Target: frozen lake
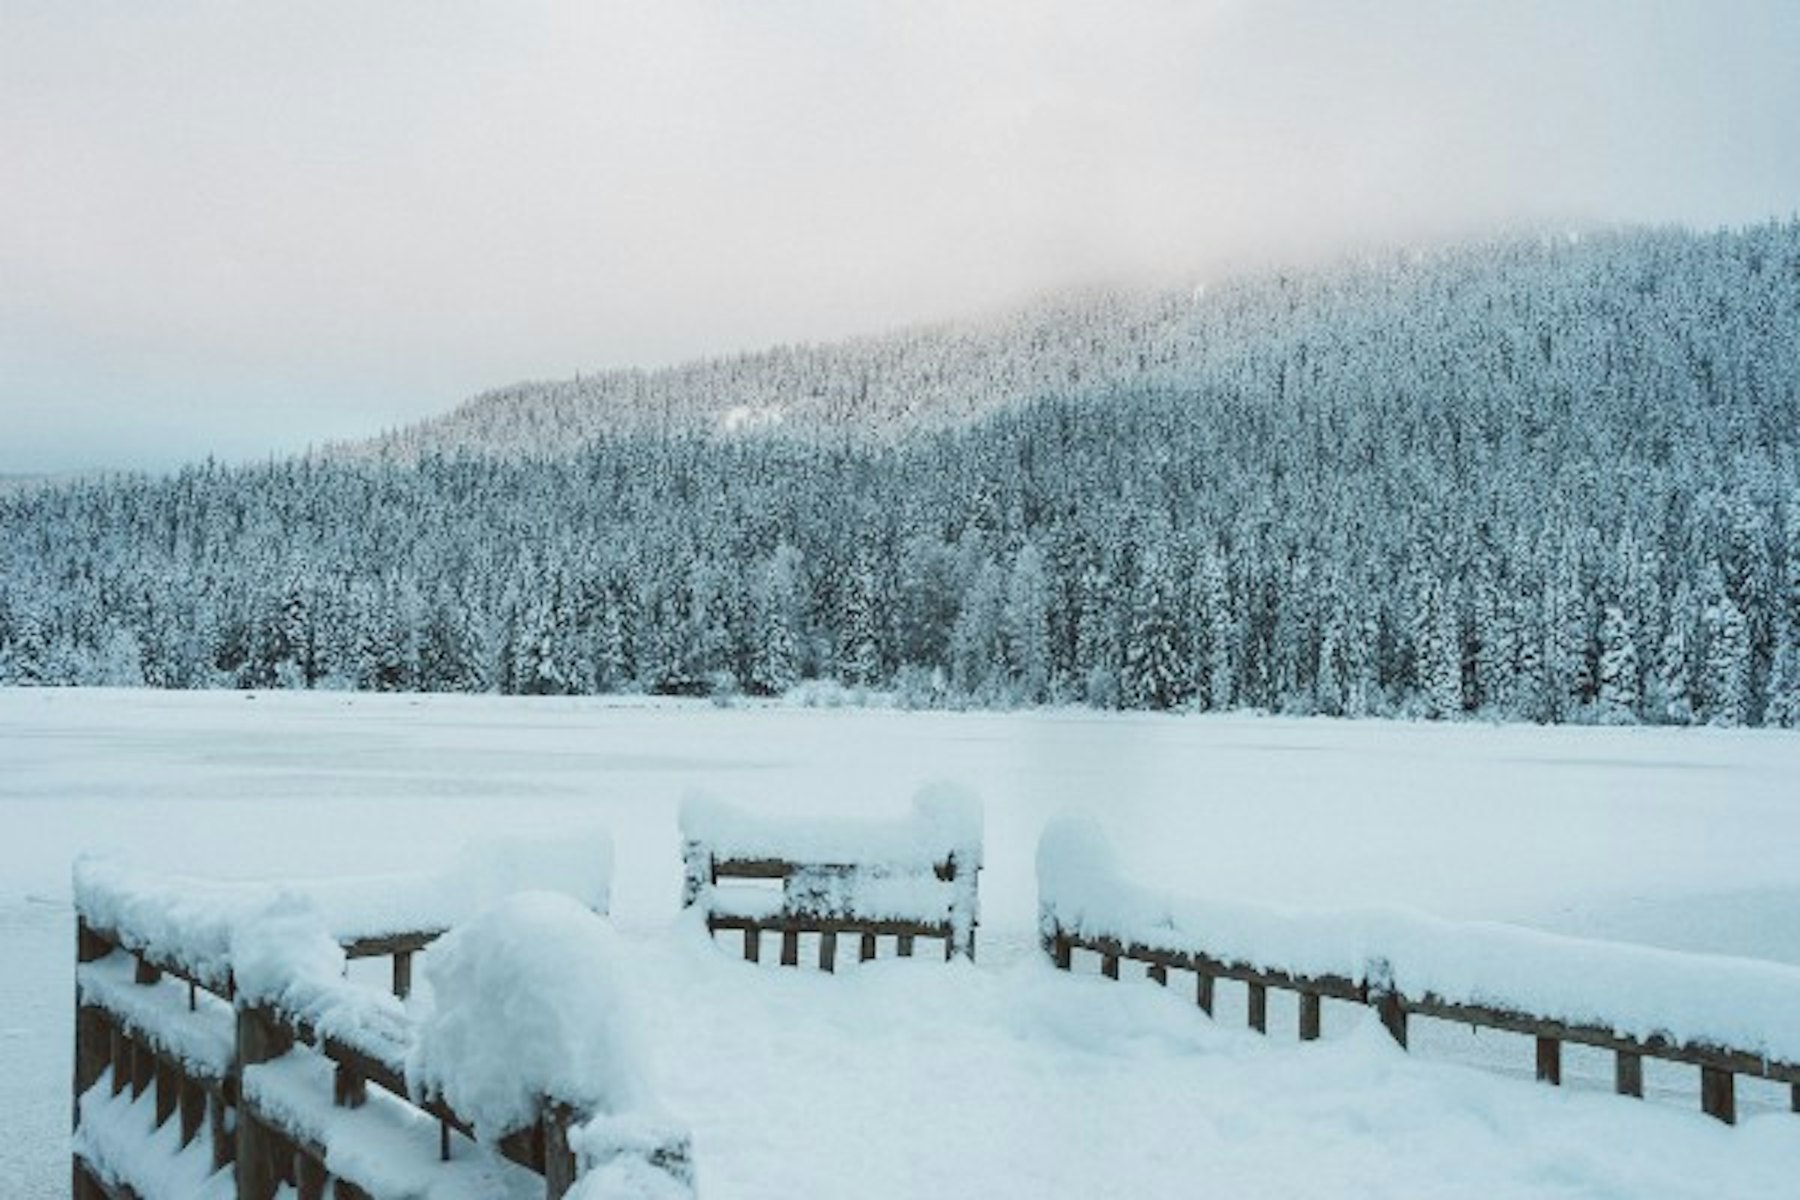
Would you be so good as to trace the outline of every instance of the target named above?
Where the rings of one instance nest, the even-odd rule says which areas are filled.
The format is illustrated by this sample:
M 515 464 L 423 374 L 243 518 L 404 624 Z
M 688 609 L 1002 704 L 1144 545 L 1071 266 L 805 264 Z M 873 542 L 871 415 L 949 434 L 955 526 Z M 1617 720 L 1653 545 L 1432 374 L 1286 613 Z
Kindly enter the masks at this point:
M 1540 1112 L 1687 1155 L 1617 1194 L 1723 1195 L 1706 1159 L 1734 1160 L 1745 1184 L 1800 1165 L 1800 1123 L 1778 1114 L 1727 1131 L 1686 1112 L 1583 1095 L 1546 1097 L 1511 1080 L 1383 1056 L 1351 1027 L 1325 1049 L 1262 1044 L 1152 998 L 1083 982 L 1050 1000 L 1031 960 L 1036 837 L 1051 816 L 1090 813 L 1110 832 L 1124 864 L 1145 882 L 1195 894 L 1308 906 L 1393 902 L 1449 917 L 1502 919 L 1567 932 L 1800 962 L 1800 736 L 1772 731 L 1533 728 L 1086 713 L 952 714 L 470 697 L 0 691 L 0 1059 L 0 1177 L 5 1195 L 32 1199 L 65 1194 L 72 938 L 68 862 L 80 850 L 108 851 L 160 869 L 234 876 L 333 874 L 437 865 L 465 842 L 498 830 L 538 835 L 600 824 L 614 833 L 618 863 L 613 915 L 644 946 L 646 969 L 700 992 L 710 965 L 670 942 L 681 882 L 675 808 L 694 789 L 768 812 L 900 814 L 918 785 L 944 778 L 975 792 L 986 808 L 982 970 L 948 983 L 900 963 L 825 981 L 733 973 L 737 1013 L 718 996 L 655 1022 L 670 1044 L 671 1105 L 694 1117 L 704 1172 L 708 1137 L 742 1173 L 702 1175 L 707 1195 L 764 1195 L 793 1159 L 747 1139 L 682 1071 L 743 1042 L 721 1027 L 804 1004 L 821 1017 L 820 1052 L 926 1103 L 928 1088 L 903 1076 L 907 1060 L 850 1038 L 855 1013 L 880 1013 L 896 1027 L 961 1010 L 997 1022 L 1024 1078 L 1046 1061 L 1064 1066 L 1040 1081 L 1045 1099 L 1113 1114 L 1059 1135 L 1108 1156 L 1107 1121 L 1134 1129 L 1187 1087 L 1242 1086 L 1270 1116 L 1213 1151 L 1253 1176 L 1257 1152 L 1280 1155 L 1281 1137 L 1317 1117 L 1280 1105 L 1314 1071 L 1329 1095 L 1352 1096 L 1369 1064 L 1416 1103 L 1436 1087 L 1495 1116 L 1491 1137 L 1517 1143 L 1526 1163 L 1477 1177 L 1505 1194 L 1612 1195 L 1600 1186 L 1625 1160 L 1598 1159 L 1591 1174 L 1533 1190 L 1530 1154 L 1557 1146 Z M 1428 1155 L 1386 1189 L 1341 1174 L 1391 1148 L 1379 1132 L 1359 1143 L 1351 1121 L 1317 1164 L 1318 1194 L 1407 1195 L 1460 1159 Z M 1027 1053 L 1040 1039 L 1069 1040 L 1091 1021 L 1096 1053 L 1077 1062 Z M 1214 1129 L 1232 1106 L 1213 1100 L 1182 1118 Z M 991 1104 L 1018 1103 L 1017 1075 L 993 1080 Z M 973 1163 L 1008 1170 L 976 1136 L 963 1150 Z M 1022 1006 L 1043 1010 L 1023 1034 L 998 1015 Z M 852 1119 L 857 1102 L 843 1089 L 814 1097 Z M 1125 1103 L 1132 1075 L 1167 1102 Z M 1015 1170 L 1020 1195 L 1048 1195 L 1043 1177 Z M 822 1171 L 859 1160 L 843 1147 L 814 1159 Z M 954 1170 L 917 1179 L 957 1195 Z M 920 1000 L 904 1013 L 883 999 L 899 990 Z M 1463 1158 L 1485 1164 L 1483 1147 L 1466 1142 Z M 1431 1136 L 1403 1122 L 1394 1137 Z M 899 1153 L 878 1141 L 871 1162 Z

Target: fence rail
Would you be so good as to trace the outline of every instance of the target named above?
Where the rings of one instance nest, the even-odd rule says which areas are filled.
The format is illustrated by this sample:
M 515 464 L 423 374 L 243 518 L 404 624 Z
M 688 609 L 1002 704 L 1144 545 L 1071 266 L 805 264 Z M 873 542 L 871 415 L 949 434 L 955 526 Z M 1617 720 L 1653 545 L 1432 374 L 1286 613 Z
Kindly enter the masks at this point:
M 1429 987 L 1403 987 L 1387 958 L 1367 957 L 1356 970 L 1322 971 L 1271 965 L 1268 960 L 1208 949 L 1199 921 L 1181 922 L 1169 915 L 1182 904 L 1118 881 L 1105 843 L 1071 851 L 1069 842 L 1095 838 L 1092 830 L 1046 832 L 1046 846 L 1062 841 L 1054 853 L 1039 852 L 1040 932 L 1043 949 L 1058 969 L 1071 970 L 1076 950 L 1098 957 L 1101 975 L 1118 980 L 1122 961 L 1142 964 L 1150 981 L 1168 987 L 1171 971 L 1192 974 L 1196 1005 L 1212 1014 L 1217 980 L 1230 980 L 1245 986 L 1247 1024 L 1256 1031 L 1267 1033 L 1269 989 L 1293 992 L 1298 998 L 1298 1037 L 1305 1042 L 1320 1037 L 1324 999 L 1369 1006 L 1400 1047 L 1408 1046 L 1409 1018 L 1420 1017 L 1533 1037 L 1537 1079 L 1560 1086 L 1564 1043 L 1592 1047 L 1614 1054 L 1614 1089 L 1621 1095 L 1642 1098 L 1645 1058 L 1699 1068 L 1702 1111 L 1728 1124 L 1737 1121 L 1736 1077 L 1741 1075 L 1789 1085 L 1791 1110 L 1800 1114 L 1800 1063 L 1704 1037 L 1675 1037 L 1665 1030 L 1642 1035 L 1598 1020 L 1573 1020 L 1502 1003 L 1441 994 Z M 1634 948 L 1551 939 L 1573 954 L 1587 949 L 1597 956 L 1643 953 Z M 1800 996 L 1800 973 L 1771 964 L 1756 964 L 1781 975 L 1789 996 Z M 1496 927 L 1472 926 L 1446 931 L 1476 943 Z M 1140 927 L 1147 912 L 1156 935 L 1128 935 L 1106 925 Z M 1071 874 L 1046 860 L 1073 853 L 1082 859 Z M 1662 961 L 1684 960 L 1703 969 L 1708 961 L 1694 956 L 1662 955 Z M 1074 881 L 1066 896 L 1059 892 L 1064 874 Z M 1108 915 L 1113 906 L 1132 917 Z M 1112 905 L 1109 888 L 1124 899 Z

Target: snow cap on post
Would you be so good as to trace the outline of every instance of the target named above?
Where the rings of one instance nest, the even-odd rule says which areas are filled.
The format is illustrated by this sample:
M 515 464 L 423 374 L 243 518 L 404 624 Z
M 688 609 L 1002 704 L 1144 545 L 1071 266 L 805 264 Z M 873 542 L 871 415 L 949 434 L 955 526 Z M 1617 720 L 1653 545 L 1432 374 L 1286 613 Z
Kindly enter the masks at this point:
M 522 891 L 448 933 L 424 953 L 422 968 L 431 996 L 420 998 L 417 1038 L 408 1061 L 409 1086 L 417 1093 L 439 1096 L 489 1143 L 535 1122 L 545 1101 L 561 1102 L 582 1114 L 615 1114 L 641 1107 L 647 1092 L 633 1019 L 621 983 L 623 971 L 616 935 L 607 922 L 566 895 Z

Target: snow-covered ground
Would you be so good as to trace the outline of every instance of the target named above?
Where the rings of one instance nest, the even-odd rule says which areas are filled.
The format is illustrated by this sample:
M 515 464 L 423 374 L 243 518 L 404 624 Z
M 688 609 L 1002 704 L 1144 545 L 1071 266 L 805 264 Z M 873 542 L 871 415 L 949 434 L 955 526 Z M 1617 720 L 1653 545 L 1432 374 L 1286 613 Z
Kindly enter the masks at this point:
M 663 1101 L 692 1125 L 704 1196 L 1187 1194 L 1209 1189 L 1265 1196 L 1780 1196 L 1800 1177 L 1800 1118 L 1770 1111 L 1783 1097 L 1742 1084 L 1746 1121 L 1731 1130 L 1699 1117 L 1692 1072 L 1650 1070 L 1648 1083 L 1673 1103 L 1638 1104 L 1604 1094 L 1609 1063 L 1571 1050 L 1562 1093 L 1529 1082 L 1530 1045 L 1443 1029 L 1416 1036 L 1417 1055 L 1401 1055 L 1359 1011 L 1328 1009 L 1325 1044 L 1294 1045 L 1292 1011 L 1273 1003 L 1269 1039 L 1247 1034 L 1225 984 L 1217 1024 L 1198 1014 L 1185 990 L 1052 974 L 1035 951 L 1033 855 L 1044 822 L 1063 813 L 1091 814 L 1110 834 L 1123 865 L 1145 884 L 1190 895 L 1311 906 L 1399 903 L 1451 918 L 1498 918 L 1566 932 L 1800 962 L 1800 737 L 1772 732 L 1504 728 L 1084 713 L 936 714 L 450 697 L 0 691 L 0 1129 L 0 1193 L 25 1200 L 66 1194 L 72 943 L 68 862 L 81 849 L 110 851 L 149 867 L 227 876 L 324 875 L 442 865 L 465 843 L 496 831 L 541 835 L 605 825 L 618 851 L 612 911 L 625 937 Z M 829 977 L 746 966 L 675 924 L 681 882 L 676 809 L 696 788 L 763 813 L 901 816 L 918 786 L 942 778 L 975 792 L 987 808 L 980 965 L 884 961 Z

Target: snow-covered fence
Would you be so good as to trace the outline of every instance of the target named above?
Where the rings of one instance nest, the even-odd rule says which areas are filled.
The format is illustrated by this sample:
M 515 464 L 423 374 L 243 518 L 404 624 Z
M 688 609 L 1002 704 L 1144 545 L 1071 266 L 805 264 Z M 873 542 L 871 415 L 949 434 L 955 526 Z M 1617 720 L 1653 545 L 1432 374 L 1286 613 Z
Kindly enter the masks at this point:
M 909 817 L 891 822 L 759 818 L 707 798 L 689 798 L 681 812 L 685 869 L 684 905 L 702 910 L 709 931 L 742 931 L 744 958 L 757 961 L 764 932 L 780 933 L 782 964 L 798 965 L 800 935 L 818 934 L 819 966 L 834 970 L 839 934 L 858 935 L 860 960 L 876 958 L 878 937 L 892 936 L 900 956 L 912 955 L 916 937 L 942 938 L 946 960 L 959 953 L 974 958 L 981 859 L 981 812 L 976 800 L 939 785 L 920 792 Z
M 78 946 L 73 1195 L 79 1200 L 226 1198 L 269 1200 L 289 1186 L 298 1197 L 691 1197 L 688 1142 L 649 1106 L 633 1062 L 634 1041 L 619 1023 L 610 927 L 602 920 L 610 878 L 610 843 L 589 837 L 530 851 L 494 849 L 444 876 L 271 887 L 162 880 L 100 862 L 77 867 Z M 346 978 L 348 957 L 412 955 L 431 943 L 425 970 L 433 989 L 411 1003 Z M 566 888 L 562 894 L 516 890 L 526 877 Z M 410 987 L 410 972 L 395 969 L 395 983 Z
M 1103 835 L 1089 823 L 1069 820 L 1046 828 L 1038 852 L 1040 935 L 1057 968 L 1070 969 L 1075 949 L 1098 955 L 1103 975 L 1117 980 L 1122 959 L 1145 964 L 1149 979 L 1166 986 L 1170 970 L 1193 973 L 1198 1005 L 1211 1014 L 1216 979 L 1245 984 L 1249 1025 L 1266 1032 L 1268 988 L 1298 993 L 1300 1039 L 1318 1038 L 1325 998 L 1371 1006 L 1397 1042 L 1405 1046 L 1410 1015 L 1534 1036 L 1538 1079 L 1559 1085 L 1564 1042 L 1613 1052 L 1617 1093 L 1642 1097 L 1644 1057 L 1699 1067 L 1703 1110 L 1726 1123 L 1735 1122 L 1737 1074 L 1789 1084 L 1793 1110 L 1800 1113 L 1800 969 L 1770 962 L 1670 952 L 1646 947 L 1568 938 L 1501 924 L 1448 922 L 1396 909 L 1304 913 L 1177 897 L 1136 886 L 1123 879 Z

